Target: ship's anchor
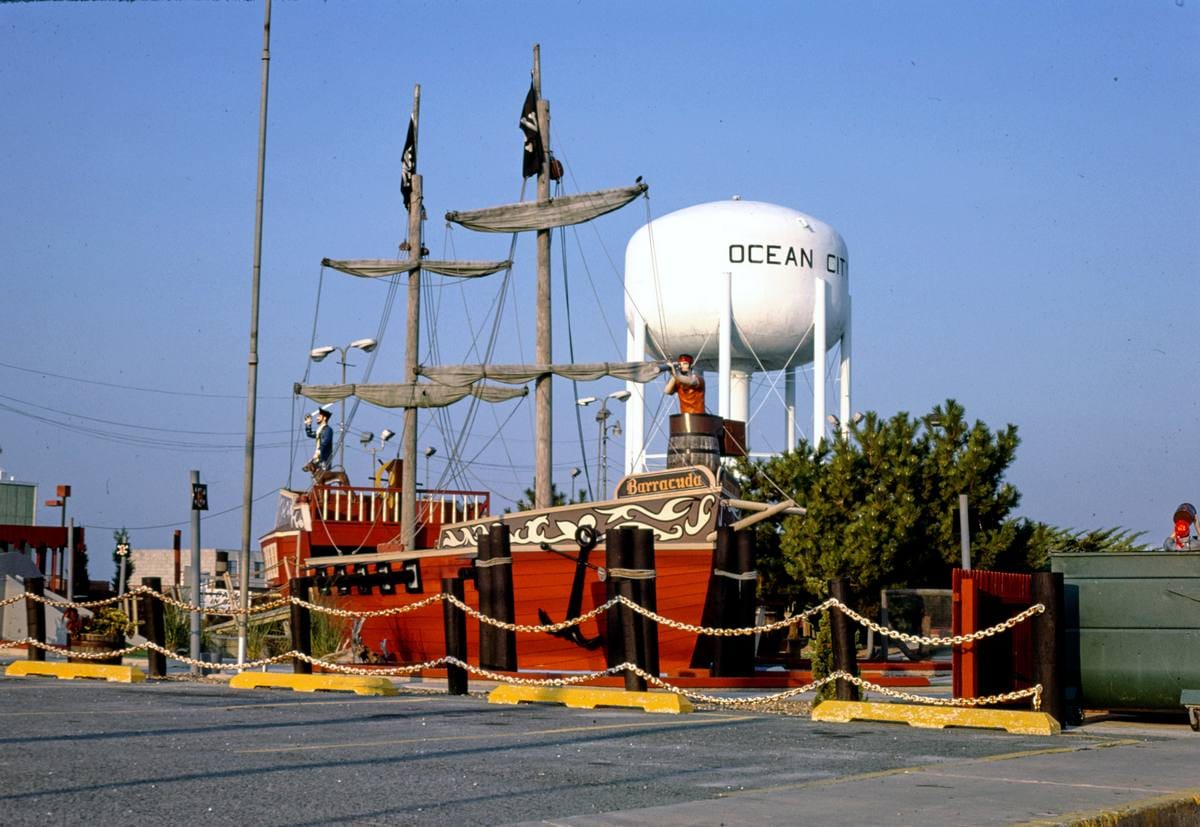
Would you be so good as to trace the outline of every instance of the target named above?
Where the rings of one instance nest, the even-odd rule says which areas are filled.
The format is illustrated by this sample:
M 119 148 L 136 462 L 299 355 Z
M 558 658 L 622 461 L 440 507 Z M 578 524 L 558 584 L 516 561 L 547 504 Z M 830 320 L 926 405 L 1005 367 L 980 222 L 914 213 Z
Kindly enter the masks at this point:
M 588 557 L 598 540 L 597 532 L 593 527 L 584 525 L 577 528 L 574 538 L 580 549 L 577 557 L 572 558 L 567 554 L 552 548 L 546 543 L 541 544 L 542 549 L 574 560 L 576 567 L 567 606 L 567 618 L 577 618 L 581 611 L 585 576 L 588 568 L 596 569 L 603 580 L 604 570 L 588 563 Z M 603 636 L 588 638 L 583 636 L 578 625 L 550 633 L 553 635 L 568 640 L 588 650 L 599 648 L 604 642 Z M 546 611 L 539 608 L 538 613 L 539 620 L 542 625 L 553 625 L 553 621 Z

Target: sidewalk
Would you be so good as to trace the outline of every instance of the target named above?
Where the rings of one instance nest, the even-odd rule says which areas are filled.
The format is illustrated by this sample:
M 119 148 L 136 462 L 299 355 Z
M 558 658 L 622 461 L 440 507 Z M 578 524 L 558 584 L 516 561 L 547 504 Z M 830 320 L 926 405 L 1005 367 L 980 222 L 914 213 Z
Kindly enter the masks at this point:
M 1071 730 L 1060 737 L 1063 746 L 1030 752 L 801 783 L 795 785 L 745 791 L 713 800 L 533 823 L 608 825 L 750 825 L 777 824 L 958 826 L 963 825 L 1132 825 L 1200 825 L 1200 737 L 1184 725 L 1149 725 L 1102 722 Z

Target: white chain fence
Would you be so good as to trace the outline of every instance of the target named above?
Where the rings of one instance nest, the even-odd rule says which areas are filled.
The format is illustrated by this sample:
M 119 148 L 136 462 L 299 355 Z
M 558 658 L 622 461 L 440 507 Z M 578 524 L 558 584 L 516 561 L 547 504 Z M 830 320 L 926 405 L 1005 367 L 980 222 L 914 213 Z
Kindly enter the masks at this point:
M 27 592 L 0 601 L 0 608 L 28 599 L 56 608 L 96 608 L 147 595 L 186 611 L 221 616 L 255 615 L 293 604 L 312 612 L 346 618 L 376 618 L 405 614 L 446 600 L 474 619 L 506 631 L 529 633 L 556 633 L 579 625 L 620 604 L 666 627 L 697 634 L 721 637 L 753 635 L 784 629 L 829 609 L 838 609 L 855 622 L 880 635 L 908 643 L 932 646 L 959 645 L 985 639 L 1010 629 L 1045 610 L 1044 604 L 1036 604 L 997 625 L 966 635 L 924 636 L 901 632 L 873 622 L 834 597 L 785 619 L 760 626 L 736 628 L 705 627 L 676 621 L 641 606 L 620 594 L 579 617 L 552 624 L 534 625 L 507 623 L 483 614 L 449 593 L 438 593 L 407 605 L 382 610 L 354 611 L 321 605 L 292 595 L 246 608 L 212 609 L 182 601 L 145 586 L 137 586 L 122 596 L 92 601 L 58 600 Z M 329 672 L 361 676 L 392 677 L 408 676 L 427 669 L 457 667 L 481 679 L 517 685 L 559 687 L 581 684 L 630 671 L 653 686 L 705 703 L 735 707 L 777 703 L 817 689 L 837 679 L 847 680 L 858 687 L 902 700 L 938 706 L 971 707 L 990 705 L 1031 698 L 1034 711 L 1040 709 L 1042 686 L 977 698 L 934 698 L 894 690 L 841 671 L 774 695 L 730 699 L 689 691 L 673 685 L 629 662 L 598 671 L 566 677 L 541 679 L 523 678 L 475 667 L 450 655 L 412 665 L 363 668 L 322 660 L 296 650 L 238 664 L 223 665 L 197 660 L 171 651 L 150 641 L 110 651 L 84 652 L 60 647 L 28 638 L 0 642 L 10 646 L 26 645 L 76 660 L 105 661 L 148 649 L 183 664 L 209 671 L 244 671 L 298 659 Z

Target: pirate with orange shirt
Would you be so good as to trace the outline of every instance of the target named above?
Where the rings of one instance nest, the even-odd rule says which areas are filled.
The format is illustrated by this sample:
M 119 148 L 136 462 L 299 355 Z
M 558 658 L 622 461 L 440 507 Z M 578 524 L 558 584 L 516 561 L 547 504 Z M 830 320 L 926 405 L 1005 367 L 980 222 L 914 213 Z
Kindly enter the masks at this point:
M 705 385 L 703 377 L 692 370 L 694 358 L 691 354 L 681 354 L 675 363 L 671 363 L 671 375 L 662 391 L 666 394 L 674 394 L 678 395 L 680 414 L 705 414 Z

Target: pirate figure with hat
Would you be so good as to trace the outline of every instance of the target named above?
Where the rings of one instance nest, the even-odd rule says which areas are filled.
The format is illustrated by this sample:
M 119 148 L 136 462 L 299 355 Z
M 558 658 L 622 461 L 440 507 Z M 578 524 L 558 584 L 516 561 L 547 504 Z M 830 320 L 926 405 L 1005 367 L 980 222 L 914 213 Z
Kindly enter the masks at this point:
M 678 396 L 680 414 L 705 414 L 705 385 L 703 377 L 692 370 L 694 358 L 691 354 L 681 354 L 676 361 L 670 364 L 671 374 L 663 390 L 666 395 L 674 394 Z
M 325 406 L 315 412 L 317 423 L 315 432 L 313 428 L 313 414 L 306 414 L 304 418 L 305 432 L 307 436 L 315 440 L 315 449 L 312 459 L 304 466 L 303 470 L 311 472 L 316 476 L 322 472 L 330 471 L 333 445 L 333 430 L 330 424 L 331 413 Z

